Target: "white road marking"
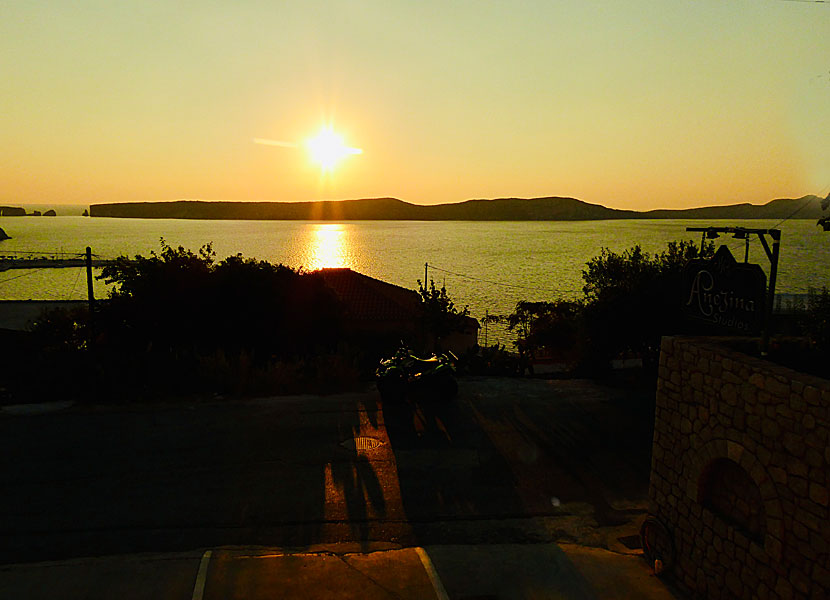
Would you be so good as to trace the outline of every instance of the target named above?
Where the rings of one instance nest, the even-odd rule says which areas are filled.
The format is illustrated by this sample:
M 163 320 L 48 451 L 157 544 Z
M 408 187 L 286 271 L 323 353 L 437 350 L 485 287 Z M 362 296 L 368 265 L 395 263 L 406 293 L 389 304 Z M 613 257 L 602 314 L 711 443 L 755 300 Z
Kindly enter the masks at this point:
M 415 549 L 429 577 L 432 584 L 438 600 L 449 600 L 447 593 L 433 564 L 430 558 L 424 549 L 420 547 L 416 547 Z
M 194 586 L 192 600 L 202 600 L 203 598 L 206 582 L 207 571 L 212 551 L 208 550 L 204 554 L 201 559 Z

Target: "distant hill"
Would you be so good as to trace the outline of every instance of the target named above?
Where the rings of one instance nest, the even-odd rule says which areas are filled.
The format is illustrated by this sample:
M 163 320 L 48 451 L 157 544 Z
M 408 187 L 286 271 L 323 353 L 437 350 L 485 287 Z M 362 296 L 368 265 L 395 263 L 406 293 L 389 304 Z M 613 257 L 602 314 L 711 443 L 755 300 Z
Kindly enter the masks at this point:
M 478 199 L 455 203 L 424 206 L 409 203 L 393 198 L 381 198 L 335 201 L 297 202 L 256 202 L 188 201 L 94 204 L 90 206 L 90 217 L 190 219 L 259 220 L 312 220 L 335 221 L 362 220 L 420 220 L 431 221 L 456 220 L 479 221 L 567 221 L 625 219 L 783 219 L 797 212 L 797 218 L 818 218 L 821 214 L 820 199 L 813 195 L 797 199 L 777 199 L 763 205 L 740 204 L 675 210 L 662 209 L 642 212 L 638 211 L 613 209 L 568 197 Z

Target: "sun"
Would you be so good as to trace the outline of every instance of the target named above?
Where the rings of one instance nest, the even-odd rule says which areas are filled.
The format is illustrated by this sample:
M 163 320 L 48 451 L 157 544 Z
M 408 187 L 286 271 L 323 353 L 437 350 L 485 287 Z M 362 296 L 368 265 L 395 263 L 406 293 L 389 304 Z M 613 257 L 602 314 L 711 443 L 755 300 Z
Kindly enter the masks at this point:
M 312 161 L 319 165 L 324 172 L 332 172 L 338 163 L 344 158 L 350 155 L 362 154 L 362 149 L 349 147 L 345 145 L 342 136 L 334 132 L 331 127 L 323 127 L 317 135 L 306 142 L 306 146 L 310 154 Z

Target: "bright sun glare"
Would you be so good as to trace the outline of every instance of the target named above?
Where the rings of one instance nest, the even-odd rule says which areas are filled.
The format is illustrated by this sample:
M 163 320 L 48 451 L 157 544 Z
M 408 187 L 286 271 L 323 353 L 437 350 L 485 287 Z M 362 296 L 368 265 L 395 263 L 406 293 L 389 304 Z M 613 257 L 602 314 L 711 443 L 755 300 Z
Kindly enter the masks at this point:
M 321 169 L 326 172 L 331 172 L 342 159 L 350 155 L 362 154 L 362 149 L 349 147 L 344 144 L 342 136 L 336 133 L 329 127 L 323 127 L 315 137 L 308 140 L 306 145 L 313 161 L 320 165 Z

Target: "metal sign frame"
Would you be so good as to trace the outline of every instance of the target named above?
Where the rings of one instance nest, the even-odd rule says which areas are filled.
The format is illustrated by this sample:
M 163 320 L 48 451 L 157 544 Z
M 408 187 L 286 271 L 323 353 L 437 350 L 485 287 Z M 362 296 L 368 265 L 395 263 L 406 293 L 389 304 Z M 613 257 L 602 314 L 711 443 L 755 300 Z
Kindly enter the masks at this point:
M 781 230 L 773 228 L 767 229 L 758 229 L 739 227 L 705 227 L 701 228 L 687 227 L 686 232 L 703 232 L 701 251 L 706 240 L 718 238 L 721 233 L 732 234 L 734 238 L 746 240 L 744 263 L 748 262 L 749 244 L 750 239 L 754 234 L 758 237 L 770 263 L 770 272 L 768 282 L 767 297 L 762 338 L 762 355 L 768 354 L 771 321 L 774 299 L 780 250 Z M 770 236 L 770 242 L 768 242 L 766 236 Z

